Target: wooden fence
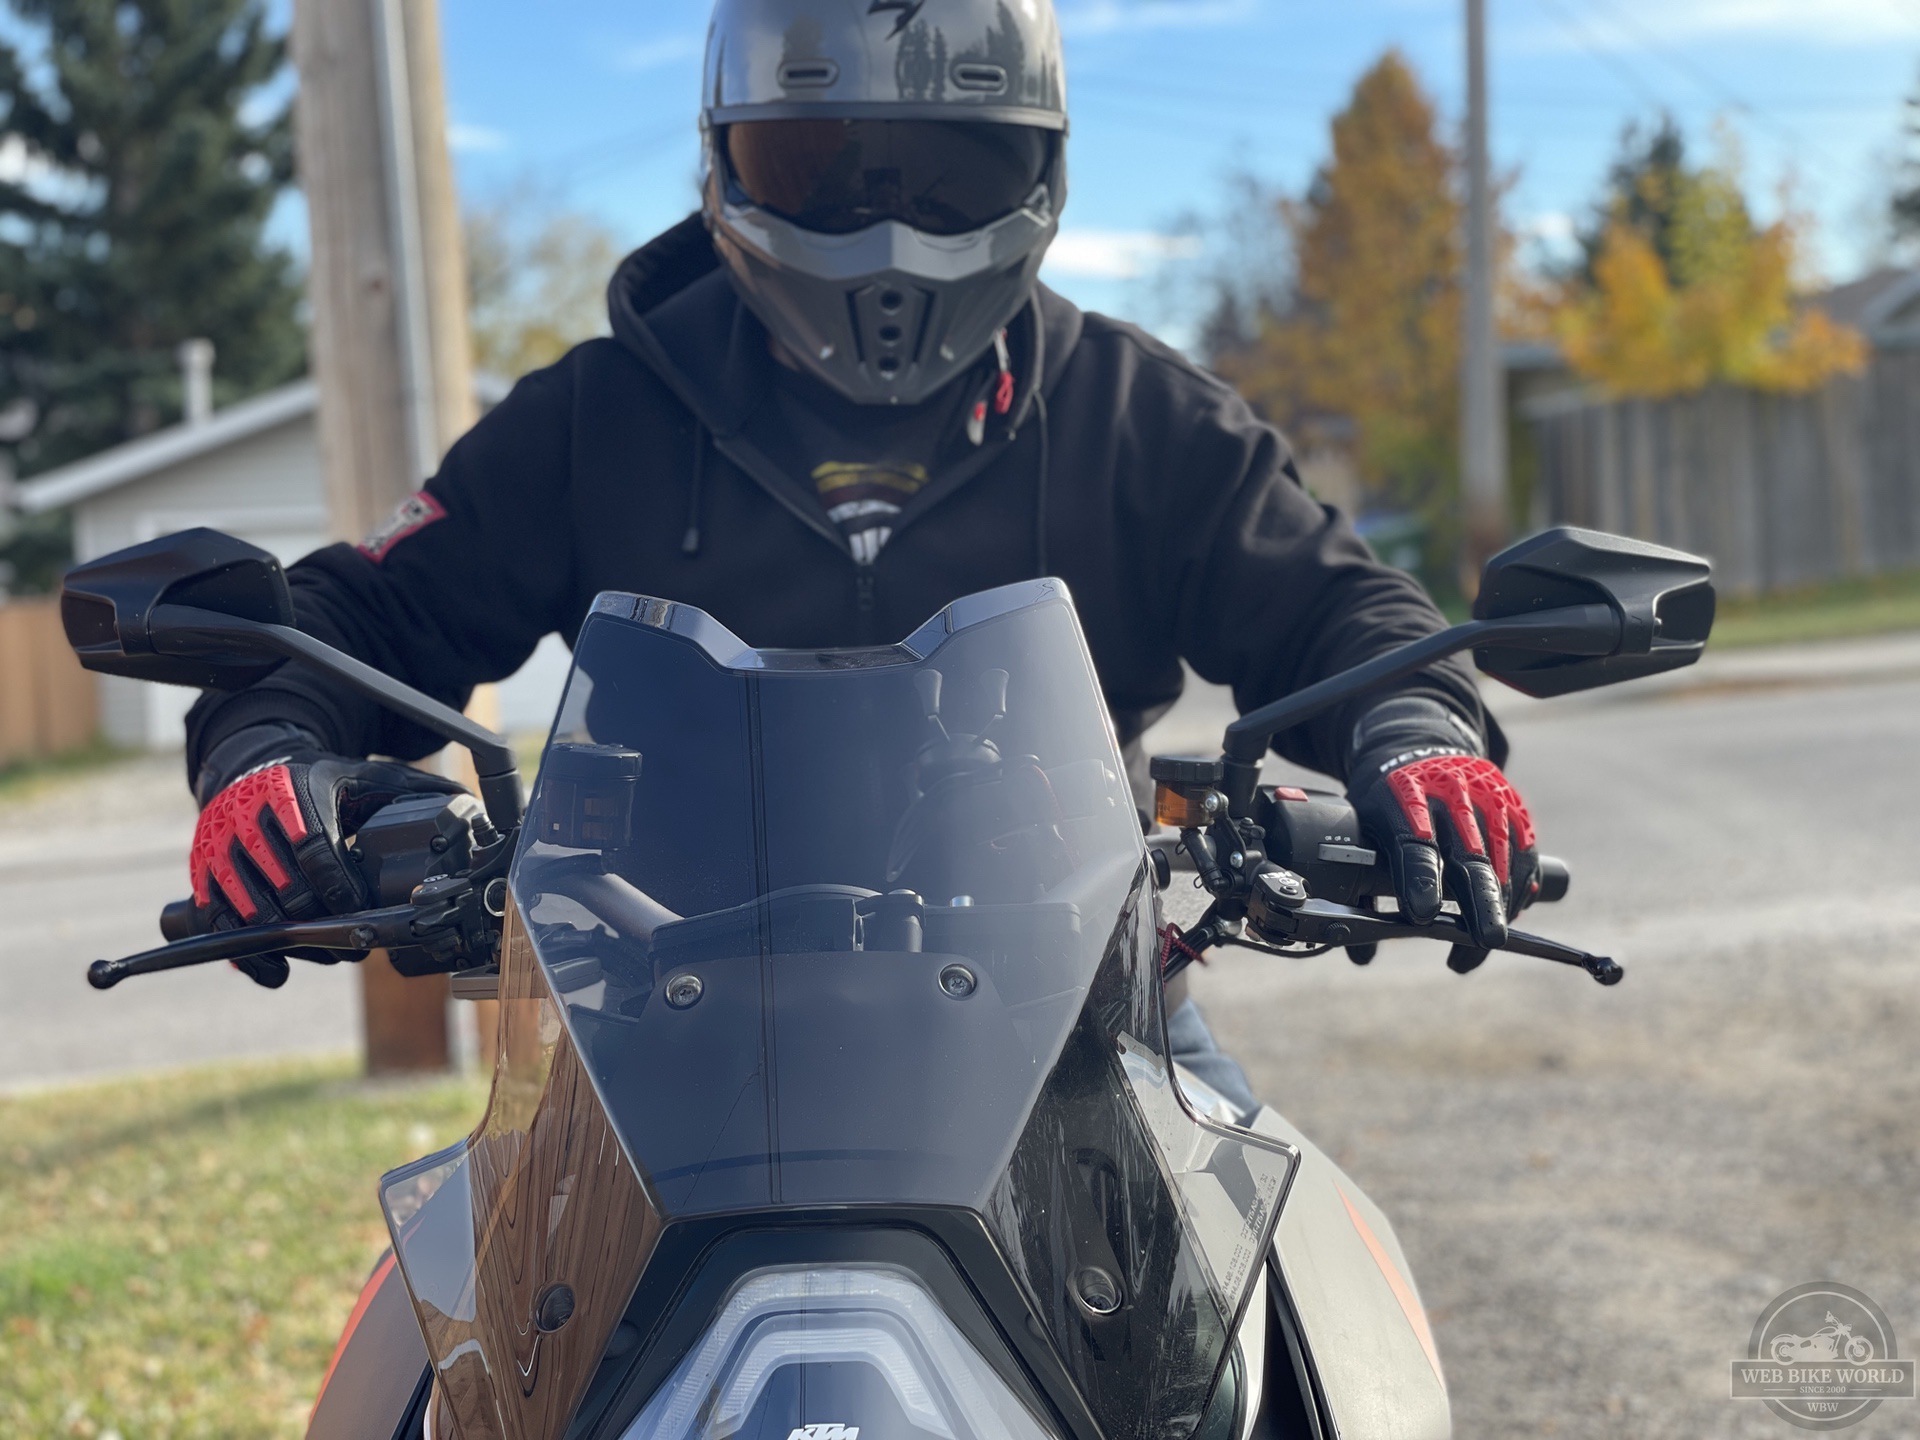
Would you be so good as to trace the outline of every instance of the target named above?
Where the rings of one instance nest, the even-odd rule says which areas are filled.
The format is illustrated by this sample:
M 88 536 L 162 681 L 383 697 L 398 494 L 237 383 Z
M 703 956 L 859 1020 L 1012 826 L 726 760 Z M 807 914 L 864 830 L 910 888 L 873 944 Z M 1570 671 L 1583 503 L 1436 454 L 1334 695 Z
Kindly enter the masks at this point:
M 1724 593 L 1751 595 L 1851 575 L 1920 568 L 1920 350 L 1882 350 L 1862 376 L 1841 378 L 1809 396 L 1775 396 L 1725 387 L 1665 402 L 1555 397 L 1528 407 L 1540 455 L 1535 516 L 1544 524 L 1566 523 L 1619 532 L 1709 555 Z
M 82 670 L 66 644 L 55 599 L 26 599 L 0 604 L 0 767 L 86 747 L 98 734 L 97 688 L 93 676 Z

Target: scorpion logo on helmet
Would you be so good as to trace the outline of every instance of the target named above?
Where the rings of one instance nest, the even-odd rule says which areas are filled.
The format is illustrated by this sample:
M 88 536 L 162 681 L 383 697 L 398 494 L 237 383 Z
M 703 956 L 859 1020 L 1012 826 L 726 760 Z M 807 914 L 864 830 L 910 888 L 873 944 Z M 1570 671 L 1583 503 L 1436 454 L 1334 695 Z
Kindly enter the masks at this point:
M 872 0 L 867 13 L 872 16 L 895 12 L 897 17 L 888 38 L 897 37 L 914 19 L 925 4 L 925 0 Z

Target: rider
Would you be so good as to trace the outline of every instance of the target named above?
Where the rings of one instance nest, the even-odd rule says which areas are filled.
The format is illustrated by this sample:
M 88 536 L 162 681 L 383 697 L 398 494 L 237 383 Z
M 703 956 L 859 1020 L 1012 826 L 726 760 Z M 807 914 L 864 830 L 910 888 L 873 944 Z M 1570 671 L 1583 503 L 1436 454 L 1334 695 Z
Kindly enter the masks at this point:
M 1284 440 L 1224 385 L 1134 327 L 1077 309 L 1035 279 L 1066 198 L 1066 118 L 1061 38 L 1048 0 L 718 0 L 701 88 L 705 170 L 701 210 L 628 256 L 609 286 L 612 332 L 519 382 L 374 536 L 310 555 L 289 571 L 301 628 L 452 704 L 516 670 L 548 632 L 572 639 L 597 591 L 638 591 L 697 604 L 757 647 L 890 643 L 962 594 L 1047 573 L 1069 582 L 1122 744 L 1128 747 L 1182 692 L 1182 660 L 1249 710 L 1444 624 L 1413 579 L 1376 561 L 1343 517 L 1306 494 Z M 188 720 L 188 765 L 203 812 L 193 848 L 194 897 L 216 923 L 342 911 L 364 903 L 340 841 L 394 793 L 446 783 L 366 756 L 422 757 L 435 737 L 292 664 L 245 692 L 203 697 Z M 1278 738 L 1282 755 L 1346 780 L 1372 833 L 1385 836 L 1402 910 L 1429 919 L 1450 894 L 1478 941 L 1493 943 L 1532 893 L 1533 832 L 1523 804 L 1497 768 L 1504 747 L 1464 666 L 1443 666 Z M 1175 1043 L 1245 1109 L 1252 1098 L 1188 1001 L 1173 1016 Z M 286 962 L 263 961 L 249 973 L 278 985 Z

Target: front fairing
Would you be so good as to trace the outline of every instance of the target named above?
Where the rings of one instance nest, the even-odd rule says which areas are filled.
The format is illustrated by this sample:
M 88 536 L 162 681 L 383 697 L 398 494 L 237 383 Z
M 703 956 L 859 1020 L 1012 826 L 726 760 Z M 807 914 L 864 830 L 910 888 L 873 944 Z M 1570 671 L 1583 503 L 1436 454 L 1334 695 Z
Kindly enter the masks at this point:
M 629 596 L 603 596 L 585 627 L 514 870 L 502 997 L 519 1015 L 519 1059 L 506 1043 L 488 1124 L 468 1148 L 390 1183 L 397 1245 L 462 1436 L 555 1433 L 526 1424 L 531 1372 L 545 1423 L 574 1414 L 634 1291 L 671 1226 L 772 1224 L 791 1216 L 967 1216 L 987 1234 L 1025 1313 L 995 1313 L 1001 1332 L 1041 1334 L 1071 1392 L 1043 1383 L 1027 1399 L 1046 1426 L 1180 1440 L 1198 1424 L 1264 1251 L 1293 1158 L 1290 1149 L 1196 1120 L 1173 1086 L 1164 1035 L 1153 902 L 1137 818 L 1071 603 L 1057 582 L 1033 582 L 961 601 L 899 646 L 856 652 L 753 652 L 698 610 Z M 554 1285 L 567 1285 L 578 1319 L 543 1333 L 534 1313 Z

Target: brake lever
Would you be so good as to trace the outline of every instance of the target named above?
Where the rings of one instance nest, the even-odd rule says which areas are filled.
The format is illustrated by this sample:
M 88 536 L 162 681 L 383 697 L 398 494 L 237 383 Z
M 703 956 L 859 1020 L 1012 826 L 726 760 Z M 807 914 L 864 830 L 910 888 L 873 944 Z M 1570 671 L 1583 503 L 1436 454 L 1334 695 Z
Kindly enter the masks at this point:
M 1268 941 L 1334 947 L 1375 944 L 1384 940 L 1417 938 L 1434 940 L 1471 949 L 1476 945 L 1465 926 L 1455 917 L 1443 915 L 1424 925 L 1306 896 L 1304 883 L 1289 871 L 1271 870 L 1260 874 L 1253 887 L 1247 917 L 1255 933 Z M 1612 986 L 1624 978 L 1624 969 L 1614 960 L 1526 932 L 1509 929 L 1505 942 L 1491 948 L 1583 969 L 1599 984 Z
M 197 936 L 116 960 L 95 960 L 86 976 L 91 987 L 106 991 L 127 977 L 264 954 L 278 954 L 297 947 L 350 951 L 393 948 L 413 942 L 413 924 L 420 911 L 412 904 L 311 921 L 245 927 Z

